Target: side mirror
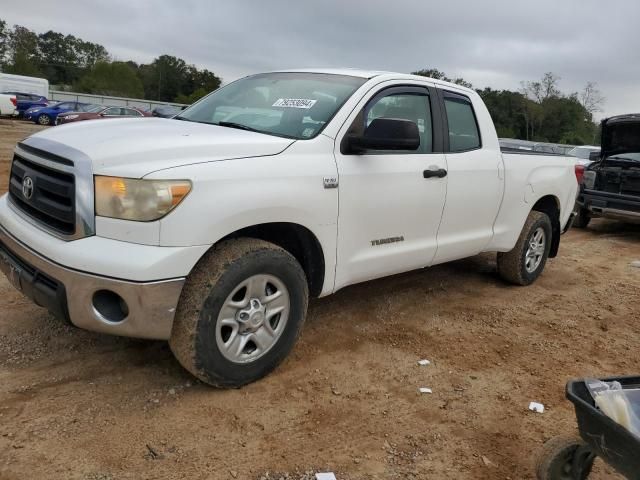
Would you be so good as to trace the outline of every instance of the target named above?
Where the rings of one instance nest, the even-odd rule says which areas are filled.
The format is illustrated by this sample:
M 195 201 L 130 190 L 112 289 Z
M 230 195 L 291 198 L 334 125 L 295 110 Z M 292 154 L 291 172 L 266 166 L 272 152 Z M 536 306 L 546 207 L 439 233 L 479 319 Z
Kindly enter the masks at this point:
M 601 153 L 602 152 L 597 151 L 593 151 L 589 153 L 589 160 L 592 161 L 597 161 L 600 159 Z
M 377 118 L 372 121 L 365 131 L 363 136 L 357 136 L 355 135 L 348 137 L 348 150 L 353 153 L 361 153 L 367 150 L 417 150 L 420 145 L 420 137 L 418 127 L 416 123 L 405 119 Z

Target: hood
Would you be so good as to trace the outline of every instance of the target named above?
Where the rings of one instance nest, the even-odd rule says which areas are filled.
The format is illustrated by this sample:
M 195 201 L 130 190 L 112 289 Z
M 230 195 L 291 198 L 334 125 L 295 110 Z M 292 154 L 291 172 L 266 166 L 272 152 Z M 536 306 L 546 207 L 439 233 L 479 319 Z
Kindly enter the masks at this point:
M 275 155 L 286 149 L 294 140 L 230 128 L 185 121 L 153 118 L 131 118 L 127 119 L 113 119 L 107 122 L 92 120 L 67 124 L 44 130 L 30 137 L 24 142 L 33 146 L 40 144 L 60 144 L 61 150 L 66 146 L 79 151 L 92 160 L 94 174 L 140 178 L 154 171 L 190 164 L 250 157 Z
M 626 153 L 640 152 L 640 114 L 627 114 L 609 118 L 602 121 L 601 125 L 602 129 L 601 154 L 601 158 L 605 159 L 610 156 L 615 155 L 620 155 Z

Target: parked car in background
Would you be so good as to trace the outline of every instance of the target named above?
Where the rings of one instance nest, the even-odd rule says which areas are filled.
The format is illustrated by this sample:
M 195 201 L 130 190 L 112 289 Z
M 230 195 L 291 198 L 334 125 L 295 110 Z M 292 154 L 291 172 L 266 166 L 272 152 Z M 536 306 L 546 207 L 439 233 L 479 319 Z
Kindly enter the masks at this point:
M 160 106 L 153 109 L 151 113 L 153 117 L 169 118 L 173 117 L 181 112 L 183 108 L 169 105 L 164 106 Z
M 628 114 L 608 118 L 601 122 L 602 146 L 597 159 L 584 167 L 577 201 L 578 213 L 574 223 L 576 227 L 585 228 L 593 217 L 603 217 L 632 222 L 640 222 L 640 114 Z
M 151 116 L 151 113 L 136 107 L 125 107 L 113 106 L 95 105 L 90 108 L 88 108 L 83 111 L 66 112 L 59 115 L 56 120 L 56 125 L 88 120 L 92 120 L 114 118 L 137 117 L 147 117 Z
M 555 145 L 556 148 L 558 153 L 562 155 L 568 155 L 568 152 L 572 150 L 572 149 L 576 147 L 574 145 L 556 144 Z
M 1 93 L 15 95 L 17 99 L 17 106 L 18 116 L 21 117 L 23 116 L 25 111 L 31 108 L 38 107 L 43 107 L 48 106 L 50 102 L 48 100 L 45 96 L 34 94 L 21 92 L 11 91 L 6 91 Z
M 597 146 L 587 145 L 582 146 L 577 146 L 570 150 L 566 155 L 577 158 L 577 163 L 582 165 L 586 165 L 590 164 L 593 160 L 593 153 L 597 153 L 601 151 L 601 147 Z
M 506 138 L 500 138 L 499 141 L 501 149 L 506 152 L 513 151 L 513 152 L 520 151 L 529 151 L 549 154 L 568 155 L 568 151 L 575 147 L 572 145 L 559 144 L 546 142 L 536 142 L 532 141 Z
M 17 103 L 17 99 L 15 95 L 4 94 L 0 94 L 0 116 L 13 116 L 17 115 L 17 108 L 16 110 Z
M 533 151 L 534 142 L 523 140 L 507 138 L 500 138 L 499 143 L 500 147 L 503 152 L 516 151 Z
M 60 102 L 42 107 L 37 107 L 31 108 L 25 111 L 24 116 L 25 120 L 33 121 L 38 124 L 43 125 L 53 125 L 58 115 L 65 112 L 82 110 L 91 104 L 80 102 Z

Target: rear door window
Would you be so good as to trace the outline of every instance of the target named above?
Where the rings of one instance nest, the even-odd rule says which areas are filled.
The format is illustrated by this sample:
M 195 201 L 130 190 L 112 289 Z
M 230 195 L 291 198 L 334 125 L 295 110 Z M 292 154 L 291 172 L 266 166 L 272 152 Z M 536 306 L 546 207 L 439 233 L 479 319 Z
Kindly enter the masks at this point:
M 462 95 L 456 94 L 449 92 L 444 92 L 444 101 L 448 124 L 449 140 L 449 152 L 461 152 L 481 148 L 481 139 L 476 117 L 470 99 Z

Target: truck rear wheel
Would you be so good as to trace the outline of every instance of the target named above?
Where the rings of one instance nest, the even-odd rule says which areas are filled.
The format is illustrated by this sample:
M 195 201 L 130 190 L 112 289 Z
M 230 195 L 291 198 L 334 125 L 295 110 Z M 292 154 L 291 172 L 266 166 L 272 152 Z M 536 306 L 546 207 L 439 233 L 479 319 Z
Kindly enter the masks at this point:
M 579 208 L 573 222 L 574 227 L 583 229 L 587 227 L 591 220 L 591 215 L 589 210 L 585 208 Z
M 519 285 L 528 285 L 534 282 L 542 272 L 545 266 L 551 246 L 552 234 L 552 226 L 549 217 L 544 213 L 536 211 L 531 211 L 527 219 L 515 246 L 511 251 L 505 253 L 499 252 L 497 257 L 498 273 L 506 281 Z
M 190 372 L 204 382 L 217 387 L 239 387 L 265 376 L 279 365 L 292 349 L 302 329 L 308 304 L 308 284 L 303 269 L 295 258 L 282 248 L 262 240 L 243 238 L 223 242 L 216 246 L 201 259 L 187 279 L 178 306 L 169 344 L 176 358 Z

